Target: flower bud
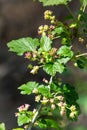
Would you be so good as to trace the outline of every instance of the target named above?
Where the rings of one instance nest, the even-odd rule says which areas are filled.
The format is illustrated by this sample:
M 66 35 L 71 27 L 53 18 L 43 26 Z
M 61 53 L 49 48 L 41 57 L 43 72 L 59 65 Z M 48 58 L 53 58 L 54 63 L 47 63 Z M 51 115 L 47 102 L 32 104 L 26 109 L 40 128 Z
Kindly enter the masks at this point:
M 15 117 L 18 117 L 20 114 L 19 113 L 15 113 Z
M 35 101 L 38 102 L 40 101 L 41 97 L 41 95 L 37 95 L 39 96 L 35 96 Z
M 63 101 L 64 97 L 62 96 L 57 96 L 58 100 Z
M 44 78 L 43 77 L 43 82 L 48 83 L 48 80 L 47 80 Z
M 63 102 L 59 102 L 57 105 L 60 107 L 62 107 L 64 103 Z
M 41 99 L 41 103 L 44 105 L 45 105 L 50 101 L 45 97 L 44 96 L 42 101 Z
M 53 110 L 56 108 L 55 104 L 52 104 L 51 107 L 52 111 Z
M 38 89 L 36 88 L 34 88 L 32 92 L 33 93 L 38 94 Z
M 75 105 L 72 105 L 70 108 L 71 111 L 75 111 L 76 109 Z
M 28 52 L 26 53 L 25 54 L 25 58 L 30 59 L 31 58 L 31 54 L 32 53 Z
M 71 117 L 69 118 L 73 118 L 71 119 L 75 118 L 76 114 L 77 116 L 77 111 L 72 111 L 74 112 L 71 112 L 69 116 Z
M 47 31 L 49 29 L 48 25 L 44 25 L 44 31 Z
M 35 74 L 36 74 L 39 68 L 39 66 L 34 66 L 32 70 L 31 69 L 30 73 Z
M 39 26 L 38 30 L 39 29 L 41 31 L 43 31 L 44 28 L 43 25 Z
M 61 117 L 62 116 L 66 115 L 66 111 L 61 110 L 60 113 Z
M 50 103 L 53 103 L 54 101 L 54 99 L 50 99 Z

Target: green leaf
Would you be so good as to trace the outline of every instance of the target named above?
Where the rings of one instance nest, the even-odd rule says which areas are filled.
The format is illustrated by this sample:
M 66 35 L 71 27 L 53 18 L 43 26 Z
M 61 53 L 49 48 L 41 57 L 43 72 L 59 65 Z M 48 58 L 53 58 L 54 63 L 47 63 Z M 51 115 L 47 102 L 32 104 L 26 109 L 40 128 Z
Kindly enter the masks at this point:
M 48 74 L 53 76 L 57 73 L 56 72 L 62 73 L 63 72 L 65 68 L 63 64 L 60 64 L 59 62 L 55 62 L 53 63 L 49 63 L 44 65 L 43 70 Z
M 56 120 L 50 119 L 39 119 L 38 122 L 38 126 L 43 129 L 50 128 L 54 128 L 60 130 L 61 130 L 59 126 L 58 127 L 58 122 L 54 121 Z
M 5 130 L 5 124 L 4 123 L 0 123 L 0 130 Z
M 20 114 L 18 117 L 18 126 L 22 126 L 24 124 L 29 123 L 30 119 L 29 117 L 28 117 L 24 114 Z
M 11 129 L 14 130 L 25 130 L 22 128 L 14 128 L 16 129 Z
M 64 32 L 64 28 L 61 26 L 57 28 L 53 31 L 52 32 L 53 34 L 57 34 L 60 35 Z
M 49 128 L 53 128 L 58 129 L 59 125 L 58 127 L 58 122 L 54 121 L 56 120 L 50 119 L 45 119 L 46 123 L 48 127 Z
M 48 74 L 54 76 L 56 74 L 56 70 L 55 70 L 53 65 L 55 64 L 52 63 L 47 63 L 49 64 L 45 64 L 43 68 L 44 71 Z
M 87 30 L 87 13 L 80 11 L 81 18 L 80 16 L 80 18 L 81 24 L 84 30 L 83 30 L 85 33 L 85 29 L 87 32 L 86 28 Z
M 26 52 L 31 51 L 35 51 L 37 47 L 39 44 L 39 43 L 38 39 L 34 38 L 36 39 L 33 39 L 29 37 L 25 38 L 21 38 L 17 40 L 13 40 L 7 43 L 7 47 L 8 46 L 10 51 L 18 53 L 16 54 L 20 56 L 22 55 Z
M 87 68 L 87 57 L 81 56 L 81 58 L 80 56 L 78 60 L 77 58 L 77 62 L 76 60 L 77 63 L 77 66 L 82 69 L 85 68 Z
M 38 92 L 42 94 L 44 96 L 49 96 L 50 92 L 49 94 L 49 90 L 48 86 L 40 85 L 38 88 Z
M 62 57 L 67 57 L 72 58 L 73 54 L 72 49 L 71 51 L 71 46 L 69 47 L 65 45 L 60 48 L 59 49 L 57 52 L 57 54 L 58 54 Z
M 77 98 L 78 100 L 78 95 L 76 91 L 74 86 L 70 86 L 69 84 L 64 84 L 62 87 L 62 91 L 64 92 L 64 96 L 65 96 L 67 103 L 71 104 L 71 105 L 76 103 Z
M 65 4 L 65 5 L 72 0 L 38 0 L 43 3 L 44 6 L 52 6 L 61 4 Z
M 83 5 L 85 8 L 87 5 L 87 0 L 80 0 L 80 1 Z
M 37 88 L 38 84 L 39 83 L 33 82 L 28 82 L 25 84 L 21 85 L 18 89 L 22 90 L 21 91 L 21 94 L 27 94 L 27 95 L 31 94 L 33 89 L 36 88 Z
M 43 36 L 40 41 L 40 47 L 41 51 L 49 51 L 51 48 L 51 44 L 52 42 L 49 37 L 45 36 Z
M 60 62 L 55 62 L 54 65 L 54 70 L 57 72 L 62 73 L 63 72 L 65 68 L 64 65 L 59 63 Z
M 68 57 L 64 58 L 63 58 L 56 60 L 61 64 L 65 64 L 71 59 Z

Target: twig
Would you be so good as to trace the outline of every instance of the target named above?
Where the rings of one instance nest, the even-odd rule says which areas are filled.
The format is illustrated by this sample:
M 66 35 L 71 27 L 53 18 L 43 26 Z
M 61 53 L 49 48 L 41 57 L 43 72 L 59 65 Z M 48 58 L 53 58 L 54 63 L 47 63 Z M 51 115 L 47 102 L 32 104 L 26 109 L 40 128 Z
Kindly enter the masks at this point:
M 87 54 L 87 53 L 83 53 L 75 56 L 77 58 L 82 56 L 86 56 Z
M 25 129 L 27 130 L 31 130 L 39 114 L 42 107 L 42 105 L 41 103 L 37 111 L 32 120 L 31 125 L 30 123 L 29 128 Z M 50 90 L 50 85 L 51 85 L 53 77 L 51 76 L 48 87 L 49 87 Z
M 41 103 L 37 111 L 32 120 L 31 124 L 30 124 L 28 129 L 26 130 L 31 130 L 39 114 L 42 107 L 42 105 Z

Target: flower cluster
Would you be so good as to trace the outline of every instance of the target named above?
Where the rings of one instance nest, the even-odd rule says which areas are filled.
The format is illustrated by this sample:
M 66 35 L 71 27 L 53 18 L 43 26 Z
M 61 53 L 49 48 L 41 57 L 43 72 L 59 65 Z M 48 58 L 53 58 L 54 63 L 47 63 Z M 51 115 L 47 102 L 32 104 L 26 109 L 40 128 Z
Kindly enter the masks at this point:
M 55 24 L 55 19 L 56 21 L 55 16 L 54 14 L 53 16 L 53 12 L 49 10 L 46 10 L 44 13 L 44 19 L 52 21 L 51 22 L 51 24 Z
M 39 26 L 38 30 L 38 34 L 41 34 L 42 36 L 46 35 L 46 31 L 48 31 L 49 27 L 48 25 L 42 25 L 40 26 Z
M 38 34 L 41 34 L 43 36 L 48 35 L 49 38 L 53 39 L 54 37 L 53 33 L 52 35 L 52 29 L 53 31 L 56 27 L 57 21 L 54 15 L 53 16 L 53 12 L 49 10 L 46 10 L 44 13 L 44 19 L 46 20 L 50 20 L 51 25 L 43 25 L 39 26 L 38 30 Z
M 26 105 L 23 105 L 17 108 L 18 110 L 17 114 L 16 112 L 15 115 L 16 117 L 20 115 L 20 113 L 28 110 L 30 106 L 29 104 L 24 104 Z
M 70 108 L 71 111 L 69 116 L 71 117 L 69 118 L 73 118 L 72 119 L 76 117 L 78 114 L 78 113 L 76 109 L 75 105 L 72 105 Z

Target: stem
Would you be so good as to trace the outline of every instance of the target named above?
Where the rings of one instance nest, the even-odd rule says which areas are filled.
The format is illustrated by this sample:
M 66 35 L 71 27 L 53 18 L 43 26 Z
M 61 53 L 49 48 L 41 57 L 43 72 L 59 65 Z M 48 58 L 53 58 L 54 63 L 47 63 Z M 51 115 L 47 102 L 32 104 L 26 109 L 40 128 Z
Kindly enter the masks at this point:
M 82 5 L 80 8 L 80 11 L 84 12 L 85 10 L 85 6 Z M 80 13 L 78 16 L 78 21 L 80 21 L 81 15 Z
M 26 130 L 31 130 L 39 114 L 42 107 L 42 105 L 41 103 L 37 111 L 32 120 L 31 124 L 30 124 L 28 129 Z
M 86 56 L 87 54 L 87 53 L 83 53 L 75 56 L 77 58 L 82 56 Z
M 71 10 L 67 4 L 66 7 L 69 12 L 75 21 L 76 22 L 77 21 L 76 18 Z
M 53 38 L 51 39 L 54 40 L 60 38 L 60 36 L 57 36 Z
M 48 87 L 50 91 L 50 86 L 52 82 L 53 78 L 53 76 L 51 76 L 50 79 Z
M 41 103 L 37 111 L 32 120 L 30 125 L 28 126 L 30 127 L 25 130 L 31 130 L 39 114 L 41 110 L 42 106 L 42 105 Z M 48 87 L 50 91 L 50 86 L 52 82 L 53 77 L 51 75 Z

